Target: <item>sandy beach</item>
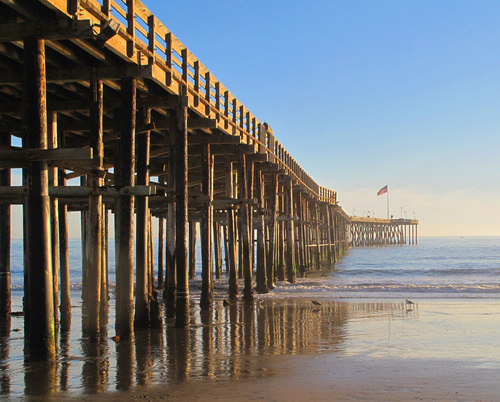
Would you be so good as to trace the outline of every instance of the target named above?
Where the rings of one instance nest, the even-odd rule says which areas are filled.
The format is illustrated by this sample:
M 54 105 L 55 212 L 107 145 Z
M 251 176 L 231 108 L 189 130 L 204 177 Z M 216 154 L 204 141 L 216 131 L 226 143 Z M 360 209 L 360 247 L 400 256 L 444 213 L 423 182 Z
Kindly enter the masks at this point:
M 500 400 L 500 374 L 498 333 L 500 329 L 500 308 L 497 300 L 451 299 L 421 299 L 408 308 L 402 300 L 378 299 L 319 300 L 319 306 L 306 299 L 264 299 L 251 308 L 241 302 L 225 308 L 219 299 L 210 313 L 201 312 L 193 302 L 192 321 L 189 331 L 170 327 L 158 332 L 145 331 L 136 335 L 135 342 L 114 342 L 107 339 L 96 347 L 74 334 L 60 353 L 61 357 L 52 374 L 43 367 L 27 369 L 16 365 L 17 356 L 10 360 L 10 367 L 1 366 L 3 392 L 8 383 L 10 393 L 3 396 L 14 398 L 29 395 L 36 398 L 56 400 L 151 400 L 162 399 L 183 401 L 246 400 L 298 401 L 303 400 Z M 11 353 L 17 353 L 14 338 L 11 342 Z

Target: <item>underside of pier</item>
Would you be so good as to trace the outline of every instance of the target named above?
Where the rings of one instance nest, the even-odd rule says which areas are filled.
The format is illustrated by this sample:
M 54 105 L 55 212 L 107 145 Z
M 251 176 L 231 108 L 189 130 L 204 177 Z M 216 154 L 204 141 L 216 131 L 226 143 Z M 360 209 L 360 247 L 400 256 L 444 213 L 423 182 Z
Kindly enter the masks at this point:
M 100 328 L 107 324 L 109 281 L 116 282 L 116 334 L 122 338 L 133 337 L 133 328 L 161 326 L 159 293 L 165 301 L 165 316 L 174 318 L 177 327 L 189 324 L 189 279 L 194 275 L 196 238 L 200 236 L 202 248 L 202 279 L 201 308 L 211 308 L 213 297 L 213 278 L 222 276 L 223 259 L 229 284 L 229 297 L 253 302 L 254 292 L 268 292 L 276 279 L 291 281 L 311 268 L 333 263 L 348 245 L 349 218 L 338 204 L 335 192 L 317 185 L 276 139 L 270 125 L 258 121 L 140 1 L 53 0 L 0 0 L 0 283 L 2 319 L 10 315 L 10 205 L 23 204 L 24 224 L 26 333 L 31 361 L 54 359 L 54 330 L 70 328 L 70 316 L 67 211 L 80 211 L 82 217 L 84 330 L 92 337 L 99 338 Z M 109 278 L 107 267 L 109 232 L 114 230 L 116 278 Z M 10 185 L 15 169 L 22 169 L 23 186 Z M 152 243 L 157 235 L 160 243 L 158 257 L 153 256 Z M 152 219 L 158 219 L 159 233 L 153 233 Z M 114 214 L 114 229 L 107 223 L 110 213 Z M 238 278 L 245 286 L 240 290 Z

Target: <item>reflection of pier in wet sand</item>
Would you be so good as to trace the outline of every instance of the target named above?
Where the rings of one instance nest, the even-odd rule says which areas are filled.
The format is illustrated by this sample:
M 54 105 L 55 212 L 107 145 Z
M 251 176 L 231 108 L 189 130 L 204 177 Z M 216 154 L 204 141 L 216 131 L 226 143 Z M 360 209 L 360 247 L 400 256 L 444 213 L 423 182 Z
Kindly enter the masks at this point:
M 57 358 L 55 363 L 22 362 L 22 347 L 7 336 L 0 338 L 0 354 L 3 363 L 0 367 L 0 394 L 14 397 L 21 395 L 74 395 L 134 389 L 154 384 L 173 385 L 186 381 L 199 379 L 220 380 L 251 378 L 277 375 L 272 364 L 265 358 L 283 355 L 318 355 L 322 353 L 342 350 L 349 320 L 357 315 L 365 315 L 381 313 L 404 314 L 404 303 L 347 303 L 322 300 L 319 306 L 303 300 L 264 300 L 260 303 L 251 305 L 239 302 L 224 307 L 222 300 L 218 299 L 211 310 L 201 310 L 194 301 L 191 305 L 190 314 L 191 326 L 181 329 L 169 325 L 164 329 L 137 330 L 133 341 L 121 341 L 102 336 L 99 341 L 79 337 L 78 327 L 60 336 L 57 343 Z

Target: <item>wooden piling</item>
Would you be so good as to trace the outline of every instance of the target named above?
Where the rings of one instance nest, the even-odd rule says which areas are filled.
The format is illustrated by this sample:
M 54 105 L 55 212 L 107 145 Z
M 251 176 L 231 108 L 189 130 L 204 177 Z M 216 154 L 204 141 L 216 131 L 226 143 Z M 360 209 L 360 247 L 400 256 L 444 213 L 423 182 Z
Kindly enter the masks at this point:
M 167 207 L 166 234 L 166 254 L 165 283 L 163 295 L 167 319 L 175 316 L 177 284 L 176 238 L 176 211 L 177 207 L 175 202 L 168 202 Z M 167 178 L 167 185 L 171 188 L 175 188 L 176 184 L 176 148 L 176 133 L 177 131 L 175 119 L 169 129 L 169 149 L 170 151 L 168 164 L 169 166 Z M 173 195 L 176 200 L 175 193 L 168 195 Z
M 266 262 L 267 264 L 266 271 L 267 286 L 270 290 L 274 289 L 276 253 L 276 237 L 277 228 L 276 224 L 278 195 L 278 174 L 272 174 L 270 178 L 269 197 L 269 231 L 268 240 L 269 244 Z
M 152 215 L 153 214 L 149 213 L 148 232 L 148 256 L 149 254 L 148 263 L 149 267 L 148 274 L 148 297 L 150 308 L 150 315 L 149 319 L 150 323 L 150 328 L 161 328 L 163 323 L 162 318 L 161 306 L 159 301 L 157 288 L 155 284 L 155 268 L 154 257 L 153 232 Z
M 229 280 L 229 299 L 235 299 L 238 295 L 239 290 L 238 286 L 237 263 L 237 236 L 235 212 L 234 206 L 228 207 L 226 215 L 227 219 L 227 232 L 228 240 L 227 245 Z M 225 168 L 226 190 L 226 196 L 230 198 L 234 197 L 233 164 L 226 157 Z
M 195 279 L 196 275 L 196 254 L 197 232 L 197 222 L 193 221 L 189 221 L 189 279 Z
M 314 256 L 314 264 L 316 269 L 321 269 L 320 248 L 320 238 L 319 221 L 318 206 L 316 202 L 311 202 L 311 209 L 312 219 L 314 226 L 313 230 L 314 246 L 313 250 Z
M 266 261 L 266 246 L 264 218 L 265 212 L 264 183 L 264 178 L 260 169 L 255 169 L 255 177 L 256 197 L 258 202 L 257 213 L 257 228 L 257 254 L 256 277 L 256 289 L 258 293 L 268 293 L 269 291 L 267 280 Z
M 291 283 L 295 283 L 296 279 L 295 252 L 294 226 L 293 203 L 293 182 L 292 178 L 288 178 L 285 186 L 286 190 L 285 198 L 286 228 L 286 266 L 287 280 Z
M 69 331 L 71 326 L 71 320 L 72 316 L 71 309 L 70 280 L 69 257 L 68 226 L 68 214 L 67 205 L 63 203 L 59 203 L 59 233 L 60 279 L 60 290 L 61 294 L 60 301 L 60 329 L 62 333 Z M 59 184 L 62 186 L 66 186 L 66 179 L 64 171 L 59 171 Z
M 279 281 L 285 281 L 285 237 L 284 222 L 282 219 L 278 221 L 277 237 L 276 260 L 276 276 Z M 282 218 L 284 214 L 284 186 L 281 180 L 278 183 L 278 203 L 279 213 Z
M 241 222 L 241 228 L 240 241 L 242 244 L 242 252 L 243 256 L 242 263 L 244 279 L 243 299 L 248 303 L 253 303 L 254 298 L 253 291 L 251 252 L 252 247 L 251 242 L 251 224 L 249 216 L 249 207 L 246 203 L 240 206 L 239 213 L 239 219 Z M 238 174 L 238 179 L 239 195 L 241 199 L 247 199 L 249 194 L 248 189 L 248 182 L 247 171 L 253 170 L 253 163 L 250 163 L 247 168 L 246 154 L 240 151 L 238 155 L 239 159 Z
M 11 233 L 11 208 L 9 204 L 0 204 L 0 321 L 7 321 L 10 319 L 11 307 L 11 269 L 10 265 Z M 0 186 L 11 186 L 11 173 L 10 169 L 0 170 Z M 0 133 L 0 146 L 11 146 L 11 135 L 9 134 Z
M 135 298 L 135 313 L 134 326 L 137 328 L 150 328 L 149 277 L 148 252 L 149 248 L 148 243 L 149 223 L 149 204 L 147 196 L 137 196 L 135 200 L 136 204 L 136 229 L 137 233 L 136 240 L 136 275 Z M 150 131 L 145 131 L 137 134 L 136 140 L 137 144 L 136 161 L 137 185 L 145 185 L 149 184 L 149 164 L 150 142 Z M 145 126 L 151 122 L 151 111 L 148 109 L 140 109 L 138 121 Z
M 165 220 L 163 216 L 159 216 L 158 219 L 158 255 L 157 260 L 158 258 L 157 283 L 158 289 L 163 289 L 164 283 L 164 268 L 165 254 L 164 250 L 165 238 L 164 234 Z
M 202 261 L 202 286 L 200 302 L 201 309 L 208 309 L 212 307 L 213 301 L 213 245 L 212 232 L 214 223 L 213 220 L 213 208 L 212 204 L 213 198 L 213 156 L 210 149 L 210 144 L 202 144 L 201 164 L 202 178 L 202 192 L 206 199 L 201 210 L 200 230 Z
M 53 286 L 50 220 L 50 201 L 48 191 L 48 176 L 47 161 L 31 163 L 28 169 L 28 194 L 25 200 L 28 255 L 27 260 L 27 274 L 29 286 L 29 317 L 26 324 L 29 328 L 29 361 L 46 361 L 55 359 L 55 333 L 53 303 Z M 46 95 L 45 58 L 45 41 L 32 37 L 25 37 L 24 42 L 24 102 L 23 106 L 24 132 L 27 148 L 47 149 L 47 118 Z
M 109 240 L 108 231 L 108 215 L 109 213 L 104 203 L 102 203 L 102 216 L 103 218 L 101 234 L 102 235 L 101 270 L 100 315 L 99 321 L 101 337 L 105 332 L 109 317 L 109 290 L 108 286 L 109 282 L 108 255 Z
M 297 237 L 296 240 L 296 262 L 297 270 L 302 278 L 305 276 L 306 266 L 304 261 L 303 232 L 304 223 L 303 216 L 302 199 L 302 195 L 300 191 L 296 191 L 295 194 L 295 208 L 297 215 L 298 221 L 296 225 L 295 224 Z
M 213 221 L 213 254 L 215 273 L 215 279 L 222 279 L 222 260 L 223 262 L 222 253 L 222 241 L 221 234 L 222 236 L 221 226 L 219 222 Z
M 88 298 L 86 305 L 88 317 L 87 323 L 88 327 L 82 329 L 87 330 L 91 339 L 95 339 L 99 338 L 100 324 L 101 278 L 102 274 L 102 196 L 98 195 L 90 195 L 89 200 L 88 215 L 86 231 L 86 247 L 85 251 L 87 256 L 88 270 L 87 294 Z M 103 144 L 103 82 L 94 78 L 91 80 L 90 97 L 90 144 L 93 151 L 93 155 L 95 163 L 93 171 L 88 176 L 88 180 L 87 185 L 97 189 L 102 185 L 104 149 Z
M 59 201 L 57 197 L 51 197 L 50 201 L 51 227 L 52 260 L 53 270 L 53 283 L 54 321 L 57 328 L 59 320 L 59 237 L 59 227 L 58 223 L 59 219 L 58 214 L 59 214 L 58 207 Z M 58 137 L 57 112 L 48 113 L 48 149 L 56 149 L 58 146 Z M 58 186 L 58 168 L 49 168 L 49 186 Z
M 188 154 L 187 150 L 188 146 L 188 139 L 187 124 L 188 112 L 187 108 L 188 100 L 185 94 L 180 98 L 180 104 L 177 109 L 176 118 L 175 147 L 176 152 L 175 181 L 176 207 L 176 249 L 177 285 L 175 327 L 182 328 L 189 324 L 190 319 L 189 314 L 189 295 L 188 272 L 188 181 L 187 172 Z
M 116 321 L 115 326 L 116 334 L 122 339 L 130 339 L 133 335 L 134 308 L 133 299 L 133 290 L 134 246 L 133 241 L 134 219 L 133 215 L 134 207 L 134 197 L 130 195 L 120 194 L 116 201 L 115 219 L 116 265 Z M 135 168 L 135 139 L 136 117 L 136 78 L 126 78 L 121 81 L 121 115 L 118 117 L 121 123 L 121 138 L 119 142 L 119 160 L 114 163 L 118 166 L 119 176 L 115 177 L 115 184 L 121 187 L 132 186 L 134 182 Z

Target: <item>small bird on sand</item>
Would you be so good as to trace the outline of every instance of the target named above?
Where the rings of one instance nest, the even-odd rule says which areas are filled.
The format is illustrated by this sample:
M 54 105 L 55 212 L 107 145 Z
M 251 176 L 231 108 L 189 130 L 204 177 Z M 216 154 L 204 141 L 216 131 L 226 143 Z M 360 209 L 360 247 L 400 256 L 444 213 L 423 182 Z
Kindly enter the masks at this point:
M 321 303 L 317 301 L 313 300 L 312 301 L 313 304 L 318 306 L 322 304 Z
M 407 308 L 408 309 L 412 309 L 414 306 L 414 302 L 408 299 L 405 300 Z

